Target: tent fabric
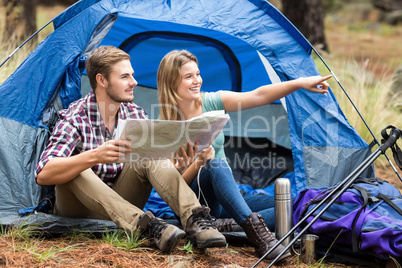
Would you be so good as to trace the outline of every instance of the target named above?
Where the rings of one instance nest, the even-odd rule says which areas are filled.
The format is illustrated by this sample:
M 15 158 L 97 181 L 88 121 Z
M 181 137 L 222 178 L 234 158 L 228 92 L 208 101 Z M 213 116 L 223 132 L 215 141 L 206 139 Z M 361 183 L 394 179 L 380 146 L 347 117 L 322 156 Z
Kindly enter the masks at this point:
M 34 181 L 33 176 L 33 172 L 39 159 L 39 157 L 46 144 L 48 137 L 48 131 L 43 128 L 33 128 L 27 125 L 5 118 L 0 118 L 0 185 L 0 211 L 9 213 L 14 212 L 24 207 L 36 205 L 39 201 L 41 196 L 41 189 Z M 1 218 L 0 222 L 3 222 Z
M 319 74 L 311 55 L 312 47 L 302 34 L 273 6 L 265 0 L 227 0 L 223 1 L 207 0 L 86 0 L 77 2 L 53 20 L 55 30 L 38 46 L 0 87 L 0 148 L 2 155 L 0 162 L 1 210 L 12 211 L 37 205 L 41 197 L 41 188 L 33 181 L 35 166 L 56 118 L 56 112 L 89 91 L 84 85 L 83 64 L 88 54 L 100 45 L 114 45 L 125 50 L 131 55 L 136 78 L 141 86 L 134 92 L 137 104 L 153 108 L 158 99 L 141 98 L 141 93 L 156 87 L 156 70 L 163 55 L 173 49 L 188 49 L 198 57 L 205 91 L 227 90 L 240 91 L 249 91 L 261 85 Z M 369 147 L 349 124 L 332 93 L 317 98 L 313 93 L 301 89 L 278 103 L 239 113 L 232 115 L 232 123 L 225 130 L 226 136 L 241 136 L 264 137 L 292 150 L 294 169 L 291 175 L 294 182 L 292 190 L 296 193 L 307 187 L 328 186 L 340 181 L 355 168 L 370 152 Z M 267 127 L 261 130 L 259 120 Z M 269 115 L 278 110 L 279 114 Z M 372 168 L 367 173 L 375 172 Z
M 175 28 L 184 25 L 194 31 L 208 31 L 224 42 L 226 37 L 232 42 L 232 36 L 240 40 L 233 45 L 244 42 L 251 45 L 257 51 L 267 58 L 278 73 L 282 80 L 294 79 L 300 76 L 289 62 L 294 62 L 296 67 L 310 56 L 306 50 L 306 40 L 275 8 L 265 1 L 222 1 L 218 3 L 210 1 L 118 1 L 102 0 L 90 5 L 85 1 L 78 2 L 56 21 L 57 28 L 24 62 L 2 85 L 7 94 L 15 97 L 7 110 L 0 111 L 0 116 L 21 122 L 35 127 L 39 123 L 41 114 L 61 79 L 66 68 L 66 63 L 70 64 L 83 54 L 98 25 L 110 15 L 116 14 L 118 18 L 117 26 L 123 24 L 123 30 L 129 31 L 138 19 L 143 19 L 141 26 L 144 31 L 148 31 L 148 27 L 155 27 L 157 21 L 161 21 L 171 25 L 170 30 L 175 32 Z M 306 64 L 302 70 L 304 76 L 318 73 L 314 65 Z M 22 97 L 15 93 L 22 91 L 20 84 L 30 85 L 30 93 Z M 119 46 L 110 34 L 102 43 Z M 30 76 L 23 76 L 27 71 L 27 66 L 33 67 L 29 72 Z M 51 78 L 39 79 L 49 73 L 53 74 Z M 0 104 L 4 104 L 6 100 L 2 99 Z M 126 18 L 130 18 L 128 22 L 124 24 Z M 26 113 L 21 113 L 22 106 Z M 246 56 L 253 55 L 250 51 Z M 240 45 L 240 50 L 246 49 Z M 244 68 L 254 64 L 249 63 Z M 110 32 L 115 31 L 113 26 Z M 266 14 L 276 15 L 271 17 Z M 41 90 L 44 88 L 52 90 Z
M 61 235 L 65 235 L 69 233 L 73 233 L 77 231 L 81 232 L 96 233 L 112 232 L 119 229 L 112 221 L 95 219 L 70 218 L 62 217 L 56 215 L 43 213 L 36 213 L 25 216 L 21 216 L 15 213 L 5 212 L 0 212 L 1 225 L 5 228 L 19 226 L 17 227 L 37 226 L 38 231 L 42 231 L 46 234 L 53 236 Z

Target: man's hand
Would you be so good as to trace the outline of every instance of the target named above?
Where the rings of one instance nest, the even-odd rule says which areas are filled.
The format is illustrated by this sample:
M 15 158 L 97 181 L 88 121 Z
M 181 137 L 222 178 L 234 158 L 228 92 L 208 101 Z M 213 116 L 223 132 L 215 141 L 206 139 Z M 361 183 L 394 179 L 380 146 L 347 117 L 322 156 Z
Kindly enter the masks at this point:
M 125 154 L 131 152 L 130 142 L 129 141 L 121 140 L 109 140 L 97 148 L 95 149 L 96 153 L 97 162 L 101 164 L 105 164 L 114 162 L 118 161 L 119 157 L 123 157 Z
M 52 185 L 65 183 L 75 178 L 83 171 L 92 167 L 97 164 L 105 164 L 115 162 L 119 159 L 119 156 L 124 156 L 124 153 L 131 152 L 130 143 L 129 141 L 119 140 L 110 140 L 95 149 L 86 151 L 79 154 L 67 157 L 55 157 L 49 160 L 38 175 L 37 178 L 37 183 L 40 185 Z

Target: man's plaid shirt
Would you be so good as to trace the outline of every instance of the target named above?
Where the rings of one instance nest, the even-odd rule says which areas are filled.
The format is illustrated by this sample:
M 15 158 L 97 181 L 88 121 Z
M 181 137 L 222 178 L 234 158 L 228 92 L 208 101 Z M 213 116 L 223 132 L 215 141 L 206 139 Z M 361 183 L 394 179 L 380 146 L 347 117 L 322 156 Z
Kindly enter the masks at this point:
M 47 143 L 47 147 L 43 153 L 35 171 L 35 180 L 37 175 L 51 158 L 58 157 L 67 157 L 78 154 L 82 152 L 97 148 L 105 142 L 112 139 L 113 136 L 105 125 L 100 114 L 96 100 L 95 94 L 91 92 L 83 98 L 74 102 L 66 109 L 59 112 L 59 119 L 55 126 L 52 134 Z M 108 164 L 98 164 L 92 167 L 92 170 L 105 182 L 111 181 L 120 173 L 124 166 L 124 163 L 110 163 Z M 124 120 L 128 118 L 147 118 L 145 111 L 140 107 L 132 103 L 121 103 L 118 113 L 118 118 Z

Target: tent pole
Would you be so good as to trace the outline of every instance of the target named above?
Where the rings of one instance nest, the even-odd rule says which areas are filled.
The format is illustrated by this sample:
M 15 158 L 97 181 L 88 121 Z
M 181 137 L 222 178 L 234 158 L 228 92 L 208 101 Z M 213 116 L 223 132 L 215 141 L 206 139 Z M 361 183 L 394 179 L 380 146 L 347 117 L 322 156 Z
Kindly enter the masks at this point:
M 381 144 L 376 137 L 364 118 L 348 94 L 334 73 L 329 67 L 327 64 L 318 52 L 312 45 L 311 47 L 318 57 L 319 57 L 326 67 L 330 72 L 333 77 L 341 88 L 344 93 L 354 108 L 357 112 L 359 116 L 362 120 L 366 127 L 369 131 L 377 145 L 380 146 Z M 399 179 L 402 183 L 402 178 L 399 174 L 397 170 L 385 152 L 384 151 L 384 155 Z
M 52 19 L 39 29 L 26 40 L 10 54 L 0 65 L 0 69 L 13 55 L 29 41 L 42 30 L 52 22 L 53 22 L 53 19 Z

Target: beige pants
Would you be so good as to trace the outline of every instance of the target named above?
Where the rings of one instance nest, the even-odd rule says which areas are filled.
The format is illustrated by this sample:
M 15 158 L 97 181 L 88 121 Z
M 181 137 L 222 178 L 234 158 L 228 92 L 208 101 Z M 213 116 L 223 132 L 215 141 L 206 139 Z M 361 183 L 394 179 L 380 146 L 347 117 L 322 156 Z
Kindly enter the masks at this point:
M 108 186 L 90 169 L 85 170 L 78 176 L 69 182 L 55 187 L 56 201 L 54 214 L 62 216 L 80 218 L 94 218 L 111 220 L 128 232 L 136 230 L 139 216 L 143 214 L 142 208 L 144 207 L 149 197 L 153 186 L 162 198 L 182 220 L 181 224 L 185 229 L 187 220 L 192 214 L 191 209 L 200 205 L 194 193 L 183 179 L 170 160 L 162 160 L 143 163 L 127 163 L 112 188 Z

